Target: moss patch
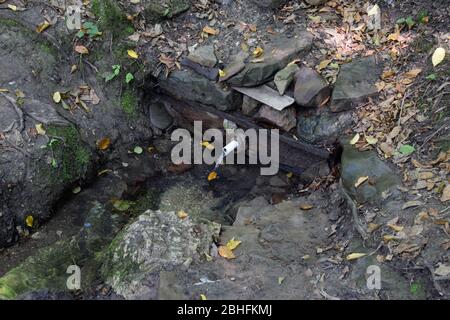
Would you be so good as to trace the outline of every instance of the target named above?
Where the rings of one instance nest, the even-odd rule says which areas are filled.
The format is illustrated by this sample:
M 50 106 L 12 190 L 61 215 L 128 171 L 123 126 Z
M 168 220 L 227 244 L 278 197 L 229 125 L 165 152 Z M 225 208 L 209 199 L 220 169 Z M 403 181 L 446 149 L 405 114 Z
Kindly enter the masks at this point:
M 84 144 L 81 140 L 79 132 L 73 126 L 63 127 L 51 126 L 46 129 L 49 136 L 55 139 L 55 141 L 51 147 L 57 168 L 55 178 L 64 182 L 69 183 L 73 182 L 83 177 L 86 172 L 91 161 L 92 154 L 88 148 L 84 146 Z
M 121 98 L 121 107 L 128 117 L 132 118 L 136 117 L 138 108 L 138 100 L 135 93 L 132 89 L 126 89 L 123 94 Z
M 152 3 L 148 4 L 144 11 L 144 15 L 149 21 L 154 22 L 160 21 L 166 18 L 171 18 L 176 15 L 181 13 L 189 9 L 190 5 L 186 0 L 161 0 L 157 1 L 153 1 Z
M 111 0 L 92 0 L 92 10 L 95 15 L 99 20 L 99 25 L 102 31 L 108 31 L 112 32 L 115 37 L 122 38 L 134 33 L 134 29 L 128 20 L 125 14 L 115 2 Z

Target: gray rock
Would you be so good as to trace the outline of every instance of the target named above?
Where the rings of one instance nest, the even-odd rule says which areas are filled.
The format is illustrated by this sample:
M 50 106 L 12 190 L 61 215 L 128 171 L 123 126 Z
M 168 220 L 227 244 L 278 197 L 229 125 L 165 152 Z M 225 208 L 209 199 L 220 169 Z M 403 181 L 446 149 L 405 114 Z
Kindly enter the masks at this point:
M 260 196 L 239 207 L 233 226 L 242 226 L 247 225 L 256 221 L 256 217 L 260 214 L 261 210 L 270 205 L 264 197 Z
M 296 126 L 296 112 L 294 107 L 288 107 L 280 111 L 276 110 L 269 106 L 263 105 L 255 116 L 255 118 L 259 120 L 276 126 L 282 129 L 287 132 Z
M 181 267 L 187 261 L 199 261 L 205 253 L 210 254 L 210 248 L 214 238 L 219 236 L 220 225 L 208 222 L 197 223 L 190 218 L 181 219 L 173 212 L 147 211 L 139 217 L 119 234 L 113 242 L 102 268 L 102 273 L 115 292 L 123 296 L 127 299 L 142 299 L 153 296 L 161 271 L 171 271 Z
M 246 95 L 244 95 L 243 98 L 242 108 L 242 112 L 244 115 L 248 115 L 250 114 L 258 107 L 259 103 L 258 101 Z
M 279 187 L 283 188 L 288 186 L 289 184 L 280 177 L 278 175 L 274 175 L 276 176 L 271 177 L 269 181 L 270 185 L 274 187 Z
M 297 124 L 297 131 L 299 138 L 308 142 L 315 143 L 319 142 L 330 143 L 334 142 L 345 130 L 351 126 L 353 120 L 350 112 L 344 112 L 336 114 L 329 112 L 322 112 L 318 111 L 311 114 L 306 112 L 299 112 Z
M 245 62 L 246 60 L 249 56 L 249 54 L 243 51 L 240 51 L 237 55 L 233 57 L 232 62 L 224 68 L 224 76 L 219 78 L 219 82 L 222 82 L 227 80 L 234 76 L 245 68 Z
M 274 81 L 277 88 L 280 94 L 280 95 L 284 95 L 287 89 L 293 81 L 294 79 L 295 74 L 300 70 L 298 66 L 295 64 L 289 64 L 289 65 L 275 74 Z
M 377 156 L 376 152 L 372 151 L 359 151 L 348 143 L 345 143 L 341 161 L 341 177 L 343 185 L 349 195 L 359 203 L 373 202 L 377 202 L 381 200 L 382 193 L 399 184 L 401 180 L 390 167 Z M 355 185 L 359 177 L 369 176 L 369 181 L 365 182 L 356 188 Z
M 193 62 L 194 62 L 206 67 L 213 68 L 217 63 L 217 59 L 215 54 L 215 50 L 213 45 L 208 45 L 210 46 L 202 46 L 198 48 L 194 51 L 189 54 L 187 58 Z
M 243 70 L 235 76 L 227 81 L 234 86 L 247 87 L 257 86 L 265 83 L 271 80 L 276 72 L 285 67 L 288 63 L 297 58 L 309 50 L 312 44 L 312 35 L 307 32 L 302 32 L 295 38 L 291 38 L 279 37 L 270 43 L 265 48 L 265 52 L 262 58 L 265 59 L 261 62 L 255 63 L 251 62 L 247 64 Z
M 151 104 L 149 108 L 150 118 L 151 123 L 156 127 L 159 129 L 164 130 L 168 128 L 173 122 L 173 119 L 166 109 L 166 108 L 163 102 L 158 101 L 156 102 Z
M 351 109 L 360 103 L 367 101 L 367 98 L 377 93 L 378 91 L 375 84 L 379 79 L 382 69 L 381 65 L 377 64 L 374 56 L 367 57 L 358 59 L 346 64 L 342 65 L 340 72 L 336 81 L 332 96 L 331 109 L 334 112 L 339 112 Z
M 294 93 L 295 100 L 300 106 L 307 107 L 317 107 L 321 106 L 329 100 L 331 94 L 331 90 L 328 84 L 315 70 L 306 67 L 302 67 L 295 75 L 296 81 Z
M 178 99 L 185 101 L 187 100 L 213 106 L 220 110 L 232 110 L 237 108 L 242 103 L 241 96 L 237 93 L 228 88 L 225 88 L 219 84 L 212 82 L 191 70 L 176 70 L 170 74 L 166 79 L 164 75 L 160 75 L 159 80 L 159 87 L 168 94 Z

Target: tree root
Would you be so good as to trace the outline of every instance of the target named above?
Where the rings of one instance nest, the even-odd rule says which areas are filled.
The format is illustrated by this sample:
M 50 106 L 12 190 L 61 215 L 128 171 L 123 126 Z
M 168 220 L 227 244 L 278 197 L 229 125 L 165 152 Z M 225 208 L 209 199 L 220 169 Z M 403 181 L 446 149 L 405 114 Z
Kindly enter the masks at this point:
M 368 235 L 363 225 L 360 221 L 358 214 L 358 209 L 356 204 L 354 200 L 349 196 L 344 187 L 342 183 L 342 179 L 340 179 L 339 183 L 341 191 L 347 203 L 350 208 L 352 215 L 355 227 L 358 232 L 363 239 L 364 240 L 368 239 Z

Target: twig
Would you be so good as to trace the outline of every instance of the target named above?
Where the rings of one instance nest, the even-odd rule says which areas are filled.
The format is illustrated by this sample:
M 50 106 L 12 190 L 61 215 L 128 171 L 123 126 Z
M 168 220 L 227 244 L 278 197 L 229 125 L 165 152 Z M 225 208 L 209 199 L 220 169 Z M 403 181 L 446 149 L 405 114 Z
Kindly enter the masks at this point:
M 441 131 L 444 129 L 448 129 L 450 127 L 450 123 L 445 123 L 433 133 L 427 137 L 419 148 L 418 150 L 421 150 L 424 145 L 426 144 Z

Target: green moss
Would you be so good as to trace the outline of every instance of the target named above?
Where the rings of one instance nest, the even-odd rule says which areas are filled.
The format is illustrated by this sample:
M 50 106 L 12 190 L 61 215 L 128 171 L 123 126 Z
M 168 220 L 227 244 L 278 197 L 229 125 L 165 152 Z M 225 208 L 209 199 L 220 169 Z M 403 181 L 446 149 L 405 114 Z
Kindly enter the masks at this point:
M 136 95 L 132 89 L 126 89 L 121 98 L 121 106 L 123 110 L 130 118 L 134 118 L 137 114 L 138 104 Z
M 82 178 L 86 171 L 91 160 L 91 154 L 88 148 L 84 146 L 79 133 L 73 126 L 63 127 L 52 126 L 47 128 L 47 134 L 51 137 L 57 140 L 52 144 L 53 156 L 56 160 L 58 168 L 56 169 L 57 173 L 55 177 L 67 183 L 70 183 Z
M 92 11 L 99 20 L 99 26 L 102 31 L 111 31 L 116 38 L 122 38 L 135 32 L 131 24 L 127 19 L 125 14 L 115 2 L 111 0 L 92 0 Z
M 148 21 L 153 22 L 161 21 L 166 18 L 171 18 L 176 15 L 181 13 L 189 9 L 190 5 L 186 0 L 158 0 L 160 1 L 155 1 L 147 6 L 144 11 L 144 14 Z

